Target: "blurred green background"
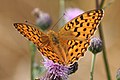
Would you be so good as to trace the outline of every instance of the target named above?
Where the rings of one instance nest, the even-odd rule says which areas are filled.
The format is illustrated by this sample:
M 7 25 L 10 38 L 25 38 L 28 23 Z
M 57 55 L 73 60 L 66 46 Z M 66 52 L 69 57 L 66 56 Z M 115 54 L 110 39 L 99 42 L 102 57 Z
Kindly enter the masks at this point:
M 0 0 L 0 80 L 30 80 L 30 65 L 31 61 L 30 57 L 31 57 L 29 50 L 29 42 L 14 29 L 13 23 L 18 22 L 23 22 L 26 20 L 30 22 L 35 23 L 35 19 L 31 13 L 33 9 L 37 7 L 38 8 L 50 14 L 53 20 L 53 25 L 58 21 L 59 17 L 59 0 Z M 117 69 L 120 68 L 120 41 L 120 0 L 114 0 L 112 4 L 107 8 L 105 10 L 105 15 L 103 20 L 102 21 L 104 34 L 107 51 L 107 56 L 110 68 L 112 79 L 113 80 L 115 80 L 116 74 Z M 89 80 L 90 76 L 90 71 L 92 55 L 90 52 L 87 52 L 84 58 L 80 59 L 79 62 L 79 67 L 78 71 L 74 74 L 70 75 L 70 80 Z M 77 7 L 85 11 L 92 10 L 90 9 L 95 9 L 95 0 L 65 0 L 65 8 L 73 7 Z M 98 54 L 96 59 L 94 76 L 94 80 L 107 80 L 103 61 L 102 56 L 102 54 Z M 40 54 L 37 54 L 36 57 L 36 61 L 39 62 L 40 62 Z M 105 4 L 103 5 L 105 5 L 111 0 L 105 0 Z M 96 34 L 96 36 L 98 32 L 97 30 Z

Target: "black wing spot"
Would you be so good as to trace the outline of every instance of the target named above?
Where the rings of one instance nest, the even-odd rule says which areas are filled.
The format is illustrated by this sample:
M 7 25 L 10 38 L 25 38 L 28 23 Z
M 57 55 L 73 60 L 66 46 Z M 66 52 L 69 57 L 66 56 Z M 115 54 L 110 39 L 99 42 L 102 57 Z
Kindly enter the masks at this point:
M 71 47 L 69 47 L 68 50 L 69 51 Z
M 56 56 L 57 59 L 60 59 L 58 58 L 60 57 Z
M 75 52 L 78 52 L 78 49 L 76 49 Z
M 87 26 L 91 25 L 89 24 L 91 23 L 87 23 Z
M 70 25 L 71 23 L 73 27 L 74 23 L 75 22 L 70 22 Z
M 72 50 L 74 47 L 74 45 L 72 45 Z
M 55 55 L 52 55 L 52 57 L 55 57 Z
M 89 34 L 87 34 L 86 38 L 90 37 L 89 36 Z
M 55 63 L 56 61 L 56 59 L 51 60 Z
M 74 45 L 78 45 L 78 43 L 76 41 Z
M 60 63 L 62 62 L 58 61 L 59 64 L 62 64 Z
M 96 26 L 94 29 L 95 32 L 96 28 Z
M 81 20 L 83 20 L 83 15 L 80 16 Z
M 94 17 L 96 16 L 92 16 L 92 19 L 96 18 Z
M 71 56 L 73 56 L 73 52 L 72 51 Z
M 86 31 L 86 28 L 84 28 L 83 31 Z
M 69 29 L 72 27 L 68 24 L 67 28 L 68 26 L 68 30 Z
M 80 44 L 82 44 L 82 41 L 80 41 Z
M 82 48 L 81 51 L 83 54 L 85 52 L 87 48 Z
M 93 13 L 94 16 L 96 13 Z
M 92 27 L 94 27 L 94 24 L 92 24 Z
M 98 9 L 97 11 L 96 9 L 96 13 L 99 13 Z
M 76 58 L 74 57 L 71 59 L 74 60 Z
M 53 58 L 51 56 L 47 56 L 49 60 L 50 59 Z
M 79 20 L 78 22 L 76 18 L 75 21 L 76 25 L 80 24 L 79 23 Z
M 81 47 L 81 45 L 78 46 Z
M 80 23 L 80 27 L 83 27 L 83 23 Z
M 85 34 L 82 35 L 85 36 Z
M 84 53 L 81 53 L 81 56 L 84 56 Z
M 85 42 L 84 47 L 87 47 L 88 45 L 88 43 L 86 43 Z
M 77 56 L 78 56 L 82 53 L 78 53 Z
M 75 27 L 74 32 L 77 32 L 78 27 Z
M 32 37 L 35 39 L 36 41 L 36 37 Z
M 92 29 L 89 31 L 92 32 Z
M 80 36 L 80 32 L 78 32 L 76 36 L 76 37 Z
M 89 19 L 85 19 L 85 22 L 89 21 L 87 20 Z
M 80 58 L 76 57 L 76 61 L 77 60 Z
M 68 41 L 68 43 L 67 44 L 71 45 L 72 43 L 72 41 Z

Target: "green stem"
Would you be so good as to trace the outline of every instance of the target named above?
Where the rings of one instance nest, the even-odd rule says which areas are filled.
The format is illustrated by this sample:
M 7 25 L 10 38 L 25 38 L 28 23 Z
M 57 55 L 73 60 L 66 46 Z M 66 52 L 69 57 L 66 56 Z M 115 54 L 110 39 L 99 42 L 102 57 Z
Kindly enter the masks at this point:
M 99 34 L 101 39 L 103 43 L 103 58 L 106 72 L 108 80 L 111 80 L 111 77 L 108 63 L 106 51 L 105 42 L 103 34 L 102 25 L 100 24 L 98 28 L 99 30 Z M 99 2 L 100 1 L 96 0 L 96 7 L 97 9 L 102 8 L 103 8 L 103 7 L 105 0 L 102 0 L 102 1 L 99 7 Z
M 102 0 L 100 6 L 100 8 L 104 8 L 103 7 L 105 0 Z
M 99 30 L 99 34 L 103 44 L 103 57 L 105 68 L 108 80 L 111 80 L 111 77 L 109 67 L 107 57 L 106 51 L 104 38 L 103 33 L 103 31 L 100 23 Z
M 60 19 L 62 15 L 64 15 L 65 2 L 64 0 L 63 0 L 59 0 L 60 2 L 59 1 L 60 5 L 60 10 L 59 17 Z M 63 19 L 62 19 L 59 24 L 59 26 L 63 26 L 64 22 L 65 23 Z
M 34 80 L 34 76 L 33 72 L 34 66 L 34 60 L 35 56 L 36 48 L 34 44 L 30 42 L 30 46 L 31 58 L 31 80 Z
M 96 56 L 96 54 L 93 54 L 92 59 L 91 67 L 90 76 L 90 80 L 93 80 L 94 68 Z

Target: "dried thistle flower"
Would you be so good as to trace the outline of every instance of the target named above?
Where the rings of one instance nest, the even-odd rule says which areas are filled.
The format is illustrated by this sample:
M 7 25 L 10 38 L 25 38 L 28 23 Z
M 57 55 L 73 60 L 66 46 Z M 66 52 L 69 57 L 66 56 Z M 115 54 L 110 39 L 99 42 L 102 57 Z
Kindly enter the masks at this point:
M 90 51 L 94 54 L 95 54 L 102 51 L 103 47 L 102 42 L 99 38 L 95 37 L 94 36 L 91 40 L 89 48 L 89 52 Z

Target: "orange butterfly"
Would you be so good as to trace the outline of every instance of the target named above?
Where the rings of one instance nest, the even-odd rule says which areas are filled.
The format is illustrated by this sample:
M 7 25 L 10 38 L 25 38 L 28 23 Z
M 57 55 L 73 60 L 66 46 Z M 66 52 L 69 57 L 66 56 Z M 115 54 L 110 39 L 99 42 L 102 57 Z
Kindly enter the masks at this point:
M 89 45 L 90 39 L 91 37 L 95 32 L 96 31 L 99 24 L 102 18 L 103 18 L 104 12 L 102 9 L 97 9 L 99 10 L 92 10 L 84 13 L 76 17 L 63 26 L 59 31 L 60 32 L 55 32 L 51 30 L 49 30 L 47 34 L 36 28 L 27 24 L 23 23 L 14 23 L 15 28 L 23 35 L 35 44 L 40 52 L 49 59 L 53 61 L 54 63 L 58 63 L 62 65 L 68 65 L 73 63 L 79 59 L 80 57 L 84 56 L 84 54 L 86 51 Z

